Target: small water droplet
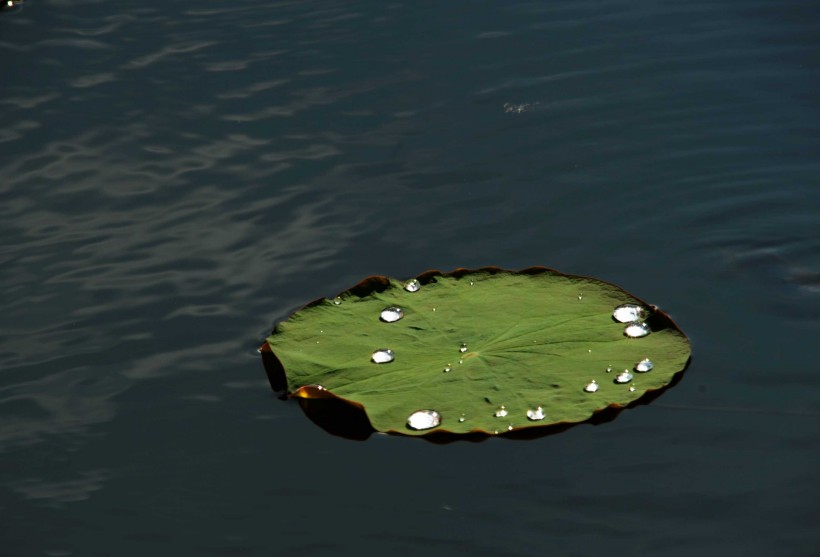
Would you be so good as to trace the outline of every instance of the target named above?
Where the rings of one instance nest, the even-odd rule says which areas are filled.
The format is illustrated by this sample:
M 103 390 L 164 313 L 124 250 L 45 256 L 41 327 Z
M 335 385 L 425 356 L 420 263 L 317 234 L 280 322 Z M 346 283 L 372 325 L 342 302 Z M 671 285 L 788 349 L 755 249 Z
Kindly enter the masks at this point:
M 512 431 L 513 429 L 513 425 L 511 424 L 509 425 L 508 426 L 507 431 Z
M 398 307 L 392 306 L 384 309 L 380 314 L 380 320 L 384 322 L 391 323 L 395 322 L 403 318 L 404 314 L 403 310 Z
M 462 423 L 465 422 L 466 419 L 464 414 L 463 414 L 459 417 L 458 421 Z
M 459 347 L 459 352 L 464 353 L 467 351 L 467 347 L 466 343 L 462 342 L 460 348 Z
M 630 392 L 635 392 L 636 390 L 635 386 L 630 386 L 629 389 Z
M 624 333 L 627 336 L 633 338 L 639 338 L 648 335 L 651 331 L 649 327 L 646 323 L 641 322 L 639 323 L 632 323 L 626 326 Z
M 615 377 L 615 382 L 621 384 L 627 383 L 632 380 L 633 376 L 628 370 L 626 370 Z
M 379 364 L 392 362 L 396 356 L 393 351 L 389 349 L 380 349 L 373 352 L 371 356 L 372 362 Z
M 336 305 L 340 305 L 342 302 L 342 298 L 337 296 L 338 297 L 334 298 L 333 303 Z
M 635 371 L 643 373 L 651 371 L 655 365 L 650 359 L 646 358 L 638 362 L 635 366 Z
M 448 373 L 452 371 L 452 367 L 448 364 L 445 368 L 444 366 L 443 372 Z
M 416 279 L 411 279 L 404 284 L 404 289 L 409 292 L 416 292 L 420 290 L 421 286 L 420 282 Z
M 464 359 L 463 361 L 463 359 L 459 359 L 458 363 L 461 364 L 463 364 Z
M 588 349 L 588 353 L 592 353 L 592 349 Z
M 582 300 L 583 298 L 583 296 L 582 295 L 578 295 L 578 300 Z
M 504 417 L 508 415 L 508 411 L 506 410 L 505 406 L 502 405 L 495 411 L 494 416 L 497 417 Z
M 595 380 L 593 380 L 584 387 L 584 391 L 591 393 L 592 393 L 596 392 L 599 388 L 599 386 Z
M 532 421 L 537 421 L 545 419 L 545 415 L 541 406 L 539 406 L 533 410 L 532 409 L 527 411 L 527 418 Z
M 609 373 L 610 373 L 614 370 L 613 369 L 612 365 L 608 365 L 606 368 L 606 372 Z
M 441 417 L 439 413 L 433 410 L 425 409 L 427 410 L 419 410 L 413 413 L 408 417 L 407 424 L 410 429 L 421 430 L 429 429 L 439 425 L 441 421 Z
M 436 308 L 434 306 L 432 309 L 433 312 L 436 312 Z
M 619 322 L 624 323 L 630 323 L 640 321 L 646 318 L 648 312 L 646 308 L 635 304 L 631 304 L 623 304 L 616 307 L 613 312 L 613 318 Z

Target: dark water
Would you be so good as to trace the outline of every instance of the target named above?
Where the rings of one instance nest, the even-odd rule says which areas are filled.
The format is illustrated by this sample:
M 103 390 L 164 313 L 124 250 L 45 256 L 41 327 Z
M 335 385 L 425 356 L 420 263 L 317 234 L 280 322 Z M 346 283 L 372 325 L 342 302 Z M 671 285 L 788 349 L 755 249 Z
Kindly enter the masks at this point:
M 670 3 L 642 1 L 472 2 L 115 2 L 31 0 L 0 16 L 0 553 L 10 556 L 167 555 L 513 555 L 818 555 L 820 437 L 820 12 L 814 0 Z M 612 281 L 668 311 L 693 341 L 694 359 L 682 382 L 651 404 L 624 412 L 614 421 L 528 442 L 497 439 L 439 446 L 412 439 L 375 436 L 363 443 L 333 437 L 309 422 L 295 403 L 278 401 L 269 390 L 255 349 L 276 321 L 307 301 L 339 292 L 371 273 L 407 278 L 428 269 L 485 265 L 519 268 L 537 264 Z

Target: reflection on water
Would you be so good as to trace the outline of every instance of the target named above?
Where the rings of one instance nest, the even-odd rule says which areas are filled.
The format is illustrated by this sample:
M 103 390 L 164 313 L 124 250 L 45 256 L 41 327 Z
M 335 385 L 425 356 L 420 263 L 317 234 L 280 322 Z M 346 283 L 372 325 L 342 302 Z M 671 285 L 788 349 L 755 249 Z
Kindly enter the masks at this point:
M 708 553 L 802 555 L 816 544 L 810 510 L 820 491 L 809 464 L 817 461 L 817 326 L 819 266 L 817 48 L 812 1 L 667 5 L 619 2 L 498 3 L 493 5 L 248 2 L 217 5 L 74 2 L 26 2 L 0 12 L 0 293 L 0 507 L 9 511 L 4 546 L 11 555 L 145 553 L 160 544 L 178 554 L 268 554 L 274 538 L 284 554 L 375 551 L 503 553 L 631 551 L 650 545 L 656 554 Z M 439 447 L 374 436 L 363 444 L 333 438 L 306 421 L 297 406 L 271 397 L 255 349 L 276 321 L 307 300 L 336 294 L 368 274 L 409 277 L 426 268 L 544 265 L 603 278 L 658 301 L 692 338 L 696 361 L 681 384 L 657 403 L 598 427 L 581 427 L 533 442 Z M 355 547 L 345 541 L 364 524 L 370 526 Z M 497 507 L 525 520 L 513 522 L 498 517 Z

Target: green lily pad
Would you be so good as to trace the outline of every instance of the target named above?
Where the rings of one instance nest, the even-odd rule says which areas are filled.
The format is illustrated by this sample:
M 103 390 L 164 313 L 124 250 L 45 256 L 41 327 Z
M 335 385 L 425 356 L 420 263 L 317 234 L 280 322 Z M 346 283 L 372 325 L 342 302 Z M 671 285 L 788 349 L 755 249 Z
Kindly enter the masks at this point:
M 416 435 L 434 432 L 498 434 L 520 429 L 586 421 L 605 408 L 630 406 L 648 393 L 668 386 L 689 361 L 691 350 L 688 339 L 665 313 L 614 285 L 593 278 L 569 275 L 540 266 L 515 272 L 494 268 L 424 273 L 412 284 L 385 277 L 371 277 L 333 299 L 318 299 L 276 326 L 263 348 L 274 354 L 286 374 L 287 391 L 292 397 L 340 399 L 362 409 L 376 431 Z

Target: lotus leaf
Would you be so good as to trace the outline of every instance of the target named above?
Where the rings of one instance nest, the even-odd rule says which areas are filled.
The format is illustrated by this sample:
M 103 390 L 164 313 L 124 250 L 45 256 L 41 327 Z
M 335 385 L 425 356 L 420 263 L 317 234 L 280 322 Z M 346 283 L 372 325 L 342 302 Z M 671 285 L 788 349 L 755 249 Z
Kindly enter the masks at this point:
M 285 372 L 289 396 L 307 398 L 337 398 L 362 409 L 376 431 L 416 435 L 433 432 L 502 434 L 517 429 L 586 421 L 603 409 L 629 406 L 648 393 L 669 385 L 674 376 L 686 368 L 691 352 L 689 341 L 665 313 L 616 286 L 597 279 L 560 273 L 540 266 L 514 272 L 492 267 L 475 270 L 459 269 L 452 272 L 428 271 L 410 283 L 384 277 L 371 277 L 333 299 L 318 299 L 278 324 L 263 347 L 273 353 Z

